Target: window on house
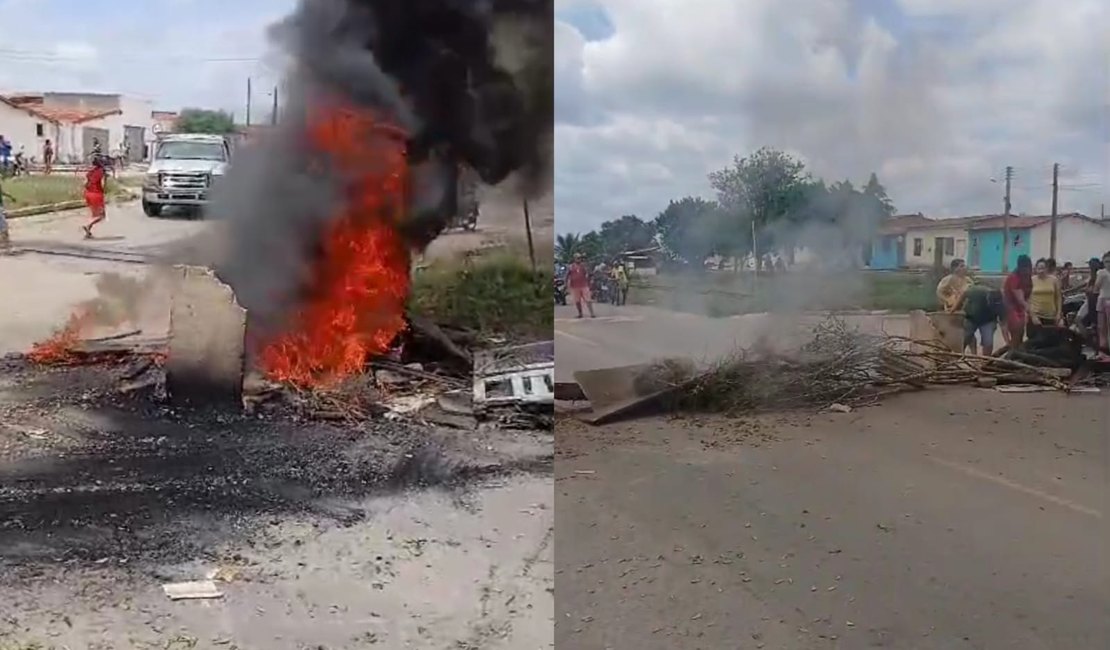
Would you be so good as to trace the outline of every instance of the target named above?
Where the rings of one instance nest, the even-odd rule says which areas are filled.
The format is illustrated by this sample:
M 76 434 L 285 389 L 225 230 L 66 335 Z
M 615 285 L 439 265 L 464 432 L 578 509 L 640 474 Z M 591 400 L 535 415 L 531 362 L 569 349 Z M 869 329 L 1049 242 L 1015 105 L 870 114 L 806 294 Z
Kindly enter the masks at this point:
M 951 237 L 943 238 L 943 254 L 949 256 L 955 255 L 955 239 Z
M 919 238 L 915 238 L 913 241 L 913 255 L 917 257 L 921 256 L 923 252 L 923 239 Z
M 43 137 L 45 132 L 43 123 L 37 123 L 36 126 L 36 136 L 39 137 Z

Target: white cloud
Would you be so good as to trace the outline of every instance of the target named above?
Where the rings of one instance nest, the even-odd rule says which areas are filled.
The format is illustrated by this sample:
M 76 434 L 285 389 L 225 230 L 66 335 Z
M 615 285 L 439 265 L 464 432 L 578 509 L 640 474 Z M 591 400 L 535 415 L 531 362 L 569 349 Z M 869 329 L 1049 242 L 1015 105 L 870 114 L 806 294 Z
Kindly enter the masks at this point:
M 897 0 L 902 10 L 871 11 L 879 0 L 597 0 L 616 32 L 608 40 L 589 42 L 570 24 L 557 25 L 556 211 L 560 231 L 581 231 L 625 213 L 651 218 L 673 198 L 710 193 L 705 173 L 765 144 L 798 153 L 820 177 L 861 181 L 877 171 L 901 210 L 942 215 L 996 211 L 1001 207 L 1000 187 L 988 181 L 1007 165 L 1016 166 L 1014 209 L 1027 212 L 1048 210 L 1051 163 L 1060 162 L 1077 186 L 1061 194 L 1061 209 L 1096 213 L 1105 196 L 1106 158 L 1104 127 L 1108 94 L 1105 3 L 1101 0 L 1074 0 L 1065 11 L 1053 0 L 995 0 L 973 3 L 926 0 Z
M 176 109 L 186 106 L 216 107 L 244 114 L 246 78 L 254 77 L 257 92 L 255 110 L 266 114 L 269 109 L 268 89 L 280 80 L 280 67 L 268 59 L 267 27 L 293 9 L 296 0 L 238 0 L 234 3 L 209 0 L 97 3 L 97 18 L 90 24 L 84 17 L 85 10 L 74 16 L 76 4 L 70 0 L 0 0 L 0 13 L 4 18 L 4 41 L 0 49 L 0 92 L 49 90 L 119 92 L 152 100 L 159 108 Z

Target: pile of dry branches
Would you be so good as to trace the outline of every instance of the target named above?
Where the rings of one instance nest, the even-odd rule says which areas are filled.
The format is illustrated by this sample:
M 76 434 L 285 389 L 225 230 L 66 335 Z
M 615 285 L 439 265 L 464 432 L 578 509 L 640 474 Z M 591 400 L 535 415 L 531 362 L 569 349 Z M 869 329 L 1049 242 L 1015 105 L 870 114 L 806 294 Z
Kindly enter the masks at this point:
M 832 317 L 815 327 L 812 340 L 796 354 L 788 356 L 742 350 L 702 372 L 671 362 L 659 362 L 655 379 L 676 389 L 670 393 L 671 406 L 677 410 L 726 413 L 731 414 L 828 407 L 833 404 L 857 406 L 873 403 L 886 394 L 923 388 L 929 384 L 991 384 L 1014 383 L 1047 385 L 1061 390 L 1069 389 L 1051 369 L 1039 368 L 1009 360 L 953 352 L 940 343 L 915 341 L 902 337 L 866 334 L 847 326 L 843 320 Z

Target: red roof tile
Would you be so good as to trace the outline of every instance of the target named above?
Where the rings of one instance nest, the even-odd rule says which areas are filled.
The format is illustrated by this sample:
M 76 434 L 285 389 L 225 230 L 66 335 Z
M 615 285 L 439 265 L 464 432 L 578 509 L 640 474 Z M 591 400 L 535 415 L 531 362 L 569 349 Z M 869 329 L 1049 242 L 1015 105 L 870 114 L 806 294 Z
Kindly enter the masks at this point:
M 1051 222 L 1051 215 L 1017 216 L 1011 215 L 1009 219 L 1009 227 L 1019 229 L 1036 227 Z M 999 214 L 983 218 L 969 227 L 973 230 L 999 229 L 1004 227 L 1005 218 Z M 1096 220 L 1079 213 L 1060 214 L 1057 219 L 1078 218 L 1105 225 Z
M 121 110 L 117 109 L 108 111 L 84 111 L 75 109 L 47 107 L 33 101 L 29 101 L 24 98 L 11 98 L 0 96 L 0 101 L 13 107 L 51 122 L 77 124 L 113 115 L 123 114 Z
M 897 215 L 884 220 L 879 227 L 879 235 L 885 235 L 903 234 L 910 229 L 925 226 L 933 221 L 920 214 L 910 214 L 908 215 Z

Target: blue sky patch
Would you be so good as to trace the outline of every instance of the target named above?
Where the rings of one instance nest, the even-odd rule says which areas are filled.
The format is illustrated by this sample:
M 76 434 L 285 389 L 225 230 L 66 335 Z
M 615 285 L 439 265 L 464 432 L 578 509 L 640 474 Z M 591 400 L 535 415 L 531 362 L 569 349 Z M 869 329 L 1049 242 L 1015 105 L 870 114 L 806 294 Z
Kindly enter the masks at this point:
M 581 4 L 556 12 L 556 18 L 575 27 L 587 41 L 600 41 L 605 40 L 613 36 L 616 30 L 608 15 L 602 7 L 592 4 Z

